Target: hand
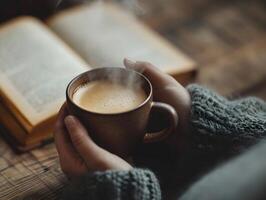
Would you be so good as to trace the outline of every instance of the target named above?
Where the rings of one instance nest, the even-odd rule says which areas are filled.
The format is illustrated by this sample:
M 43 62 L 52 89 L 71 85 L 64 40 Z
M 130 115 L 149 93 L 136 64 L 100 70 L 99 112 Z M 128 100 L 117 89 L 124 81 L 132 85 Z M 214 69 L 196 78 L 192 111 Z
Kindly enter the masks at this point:
M 82 175 L 88 172 L 108 170 L 130 170 L 132 167 L 125 161 L 119 157 L 103 149 L 93 142 L 84 126 L 73 116 L 69 115 L 65 105 L 63 105 L 59 113 L 57 121 L 55 125 L 54 131 L 54 135 L 56 147 L 59 155 L 60 163 L 63 172 L 70 178 L 74 178 Z
M 189 118 L 191 103 L 190 96 L 187 90 L 172 77 L 162 72 L 157 68 L 151 64 L 147 62 L 138 62 L 140 61 L 135 62 L 124 58 L 124 64 L 127 68 L 132 69 L 138 71 L 146 76 L 150 80 L 153 87 L 154 99 L 156 101 L 163 102 L 169 104 L 174 107 L 177 113 L 179 118 L 177 130 L 176 132 L 166 139 L 173 148 L 177 150 L 181 146 L 182 140 L 182 136 L 188 132 L 189 122 Z

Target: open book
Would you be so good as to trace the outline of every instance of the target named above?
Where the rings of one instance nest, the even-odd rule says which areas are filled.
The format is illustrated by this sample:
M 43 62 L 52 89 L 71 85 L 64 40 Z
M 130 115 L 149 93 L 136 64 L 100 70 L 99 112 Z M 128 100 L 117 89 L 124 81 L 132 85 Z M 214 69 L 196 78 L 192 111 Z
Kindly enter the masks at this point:
M 45 24 L 32 17 L 20 17 L 0 26 L 0 122 L 6 129 L 11 139 L 18 149 L 23 151 L 39 145 L 52 136 L 52 126 L 59 108 L 65 100 L 65 92 L 68 82 L 77 75 L 94 67 L 122 67 L 122 61 L 124 57 L 152 62 L 164 71 L 170 74 L 183 83 L 190 80 L 193 76 L 195 71 L 194 62 L 140 22 L 116 4 L 106 3 L 96 3 L 88 5 L 76 7 L 62 12 L 52 17 Z

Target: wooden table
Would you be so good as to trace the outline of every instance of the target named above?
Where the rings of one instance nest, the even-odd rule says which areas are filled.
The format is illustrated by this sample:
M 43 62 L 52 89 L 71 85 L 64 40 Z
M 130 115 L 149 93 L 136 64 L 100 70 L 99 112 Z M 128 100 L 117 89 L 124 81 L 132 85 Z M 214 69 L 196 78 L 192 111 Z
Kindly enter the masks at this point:
M 140 4 L 144 7 L 141 12 L 138 12 L 139 18 L 189 55 L 199 64 L 199 73 L 197 77 L 196 82 L 207 86 L 216 90 L 222 94 L 232 98 L 237 98 L 242 96 L 253 95 L 260 97 L 266 100 L 266 8 L 262 1 L 245 1 L 241 0 L 237 1 L 225 1 L 203 0 L 195 2 L 194 0 L 147 0 Z M 66 179 L 60 169 L 54 144 L 50 144 L 22 155 L 16 155 L 5 142 L 0 137 L 0 199 L 58 199 Z

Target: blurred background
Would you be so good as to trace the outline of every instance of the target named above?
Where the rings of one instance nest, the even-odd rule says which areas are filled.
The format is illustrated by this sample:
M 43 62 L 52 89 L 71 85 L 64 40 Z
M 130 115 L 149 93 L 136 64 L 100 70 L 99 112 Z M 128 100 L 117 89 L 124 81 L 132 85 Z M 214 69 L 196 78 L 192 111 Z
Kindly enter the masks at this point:
M 229 97 L 236 98 L 241 96 L 254 95 L 266 99 L 266 3 L 262 0 L 179 0 L 116 0 L 122 5 L 136 15 L 142 21 L 167 39 L 196 61 L 199 71 L 197 76 L 195 82 L 206 85 Z M 34 15 L 44 20 L 49 16 L 56 13 L 61 10 L 83 3 L 88 3 L 92 1 L 77 0 L 1 0 L 0 7 L 0 21 L 2 22 L 19 15 Z
M 164 37 L 194 60 L 197 64 L 198 72 L 194 82 L 205 85 L 230 98 L 238 98 L 244 96 L 256 96 L 266 100 L 266 4 L 265 0 L 112 0 L 118 3 L 138 17 L 141 21 Z M 57 195 L 62 189 L 62 181 L 58 178 L 63 178 L 57 160 L 57 153 L 52 143 L 40 149 L 37 149 L 27 154 L 19 155 L 15 154 L 0 137 L 0 170 L 1 174 L 0 179 L 1 190 L 9 192 L 9 195 L 15 195 L 23 193 L 27 197 L 24 199 L 48 199 L 56 199 Z M 91 0 L 0 0 L 0 23 L 4 23 L 10 19 L 22 15 L 33 15 L 45 21 L 48 17 L 62 10 L 81 4 L 93 2 Z M 32 188 L 28 187 L 30 182 Z

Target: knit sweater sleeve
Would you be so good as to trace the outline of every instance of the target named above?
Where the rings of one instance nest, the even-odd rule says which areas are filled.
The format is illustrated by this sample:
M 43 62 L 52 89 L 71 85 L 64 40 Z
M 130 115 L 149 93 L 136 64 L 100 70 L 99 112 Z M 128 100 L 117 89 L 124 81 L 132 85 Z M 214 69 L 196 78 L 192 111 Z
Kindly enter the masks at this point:
M 191 96 L 192 101 L 191 114 L 191 126 L 196 130 L 193 135 L 195 144 L 200 148 L 204 149 L 209 148 L 213 149 L 222 145 L 229 145 L 226 147 L 232 147 L 229 151 L 238 151 L 250 145 L 255 143 L 262 138 L 266 136 L 266 104 L 264 101 L 254 97 L 250 97 L 231 101 L 217 94 L 212 91 L 198 85 L 193 84 L 188 86 L 187 88 Z
M 70 183 L 70 184 L 65 190 L 63 197 L 64 200 L 114 200 L 120 199 L 121 200 L 125 199 L 130 200 L 161 200 L 161 193 L 159 184 L 155 176 L 151 171 L 143 169 L 133 169 L 129 171 L 116 171 L 110 170 L 102 172 L 98 172 L 90 173 L 86 174 L 76 181 Z

